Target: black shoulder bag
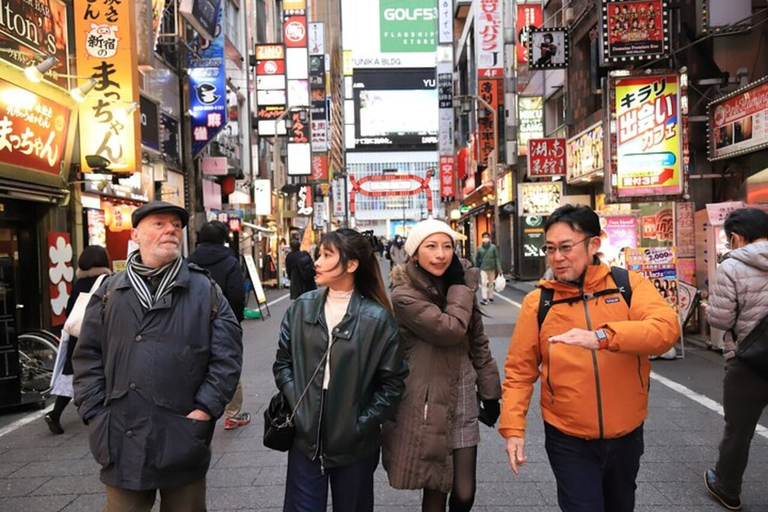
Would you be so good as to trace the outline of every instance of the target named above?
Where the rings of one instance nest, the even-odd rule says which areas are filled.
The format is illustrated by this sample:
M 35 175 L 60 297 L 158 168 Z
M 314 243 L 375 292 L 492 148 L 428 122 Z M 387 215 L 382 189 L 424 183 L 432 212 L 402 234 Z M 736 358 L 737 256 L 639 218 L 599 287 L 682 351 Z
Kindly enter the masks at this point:
M 292 410 L 290 409 L 287 401 L 280 390 L 272 397 L 268 406 L 264 412 L 264 426 L 263 443 L 265 447 L 282 452 L 288 451 L 292 446 L 295 435 L 295 427 L 293 419 L 299 406 L 312 384 L 330 351 L 333 343 L 331 342 L 312 375 L 303 391 Z
M 749 367 L 763 376 L 768 378 L 768 313 L 762 319 L 745 338 L 738 343 L 736 353 L 736 357 L 745 363 Z

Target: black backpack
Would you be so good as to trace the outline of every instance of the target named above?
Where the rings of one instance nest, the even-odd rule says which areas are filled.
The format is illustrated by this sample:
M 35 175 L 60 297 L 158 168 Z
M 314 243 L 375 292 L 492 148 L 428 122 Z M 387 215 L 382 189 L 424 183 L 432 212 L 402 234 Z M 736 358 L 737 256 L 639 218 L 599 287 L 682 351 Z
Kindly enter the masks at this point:
M 312 281 L 316 274 L 313 261 L 308 252 L 302 251 L 297 263 L 298 270 L 299 272 L 299 276 L 302 281 Z
M 570 304 L 582 300 L 586 300 L 610 294 L 620 293 L 629 308 L 631 305 L 632 291 L 629 278 L 628 270 L 615 266 L 611 268 L 611 275 L 616 287 L 578 296 L 565 298 L 566 299 L 553 300 L 554 294 L 554 290 L 550 288 L 542 288 L 541 293 L 538 311 L 538 325 L 540 330 L 550 309 L 553 305 L 565 303 Z

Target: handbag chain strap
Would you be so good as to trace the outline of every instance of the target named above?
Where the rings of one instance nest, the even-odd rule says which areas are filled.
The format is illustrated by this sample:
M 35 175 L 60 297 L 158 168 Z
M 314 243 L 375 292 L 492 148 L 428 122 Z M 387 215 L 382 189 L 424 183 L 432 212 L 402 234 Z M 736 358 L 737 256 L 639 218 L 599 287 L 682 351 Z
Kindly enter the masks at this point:
M 296 403 L 294 407 L 288 420 L 289 424 L 293 419 L 299 406 L 312 384 L 320 369 L 323 365 L 325 360 L 329 353 L 333 345 L 334 338 L 332 338 L 327 349 L 313 373 L 302 393 Z

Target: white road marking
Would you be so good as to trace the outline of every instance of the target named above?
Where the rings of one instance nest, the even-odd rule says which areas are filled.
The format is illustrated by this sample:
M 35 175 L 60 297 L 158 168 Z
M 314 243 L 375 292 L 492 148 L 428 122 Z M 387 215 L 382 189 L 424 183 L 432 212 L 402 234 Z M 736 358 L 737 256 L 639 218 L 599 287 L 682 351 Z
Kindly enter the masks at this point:
M 49 412 L 53 410 L 54 405 L 52 403 L 51 405 L 42 410 L 38 411 L 20 419 L 8 425 L 0 430 L 0 438 L 18 429 L 19 428 L 35 421 L 42 417 Z
M 673 390 L 713 411 L 724 417 L 724 410 L 722 405 L 713 400 L 690 389 L 680 384 L 660 375 L 651 371 L 651 378 Z M 755 433 L 767 439 L 768 439 L 768 429 L 758 423 Z
M 286 294 L 272 301 L 267 303 L 267 306 L 270 307 L 275 304 L 289 297 L 290 294 Z
M 494 298 L 498 297 L 507 302 L 518 308 L 521 308 L 522 306 L 521 304 L 517 302 L 512 300 L 505 296 L 499 293 L 495 293 L 497 294 L 494 294 Z

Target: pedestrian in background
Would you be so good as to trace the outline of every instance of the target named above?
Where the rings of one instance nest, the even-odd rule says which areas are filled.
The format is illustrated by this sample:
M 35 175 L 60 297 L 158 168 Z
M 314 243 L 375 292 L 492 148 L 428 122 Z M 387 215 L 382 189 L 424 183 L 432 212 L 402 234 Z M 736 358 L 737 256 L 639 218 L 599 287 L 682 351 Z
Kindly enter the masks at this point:
M 451 512 L 469 511 L 475 501 L 477 446 L 479 442 L 478 416 L 491 427 L 499 417 L 500 381 L 498 368 L 491 354 L 476 296 L 480 272 L 456 254 L 454 245 L 461 236 L 442 221 L 426 220 L 413 227 L 405 246 L 410 259 L 406 265 L 394 269 L 392 275 L 392 300 L 410 373 L 406 381 L 406 390 L 395 420 L 384 425 L 383 461 L 391 485 L 398 489 L 423 489 L 422 511 L 444 511 L 449 500 Z M 478 406 L 478 398 L 483 402 L 482 412 Z
M 245 298 L 245 282 L 239 260 L 233 251 L 226 244 L 229 234 L 229 229 L 225 224 L 219 221 L 210 221 L 203 225 L 198 235 L 199 244 L 194 252 L 189 256 L 189 261 L 208 271 L 210 275 L 219 286 L 230 305 L 237 320 L 240 324 L 244 320 Z M 242 411 L 243 401 L 242 379 L 239 379 L 233 398 L 225 408 L 224 415 L 225 420 L 224 425 L 225 430 L 233 430 L 249 424 L 251 420 L 251 413 Z
M 316 289 L 314 263 L 309 253 L 300 249 L 300 240 L 293 238 L 290 243 L 291 252 L 286 256 L 285 261 L 286 274 L 290 282 L 290 299 L 295 300 L 304 293 Z
M 476 261 L 476 267 L 480 268 L 481 282 L 481 305 L 485 305 L 494 302 L 494 283 L 496 276 L 501 274 L 501 264 L 497 247 L 491 241 L 490 234 L 485 231 L 482 235 L 482 240 L 481 245 L 477 248 Z
M 727 332 L 724 355 L 727 362 L 723 386 L 723 401 L 725 426 L 716 467 L 705 471 L 705 484 L 709 492 L 727 509 L 736 510 L 741 509 L 742 478 L 748 462 L 750 446 L 757 424 L 768 402 L 768 376 L 759 373 L 735 356 L 738 343 L 744 340 L 768 313 L 768 212 L 753 208 L 735 210 L 725 219 L 724 228 L 730 251 L 717 269 L 716 278 L 709 299 L 708 315 L 711 326 Z
M 78 268 L 76 272 L 76 281 L 66 307 L 65 313 L 67 317 L 71 314 L 80 293 L 89 293 L 101 275 L 111 275 L 109 257 L 104 247 L 94 245 L 85 248 L 78 259 Z M 71 400 L 73 395 L 72 384 L 72 377 L 73 373 L 72 358 L 78 337 L 69 336 L 67 343 L 63 366 L 61 374 L 54 385 L 52 392 L 56 397 L 53 410 L 44 417 L 51 432 L 58 435 L 64 433 L 60 420 L 62 413 Z
M 100 477 L 106 488 L 106 510 L 110 512 L 150 512 L 160 490 L 161 510 L 201 512 L 206 510 L 206 478 L 211 456 L 210 444 L 215 425 L 235 391 L 242 365 L 242 331 L 236 318 L 218 286 L 197 266 L 189 264 L 181 257 L 182 235 L 189 218 L 187 210 L 166 202 L 153 201 L 133 211 L 131 239 L 140 247 L 127 258 L 126 270 L 109 277 L 94 294 L 86 311 L 79 340 L 73 356 L 75 403 L 84 422 L 89 425 L 89 445 L 94 458 L 102 467 Z
M 649 355 L 659 355 L 673 347 L 679 337 L 680 329 L 676 311 L 670 307 L 649 280 L 635 272 L 623 273 L 632 295 L 630 305 L 614 280 L 611 268 L 599 262 L 596 255 L 601 246 L 599 216 L 586 206 L 565 205 L 555 210 L 545 225 L 545 252 L 553 279 L 542 278 L 537 289 L 525 297 L 512 338 L 505 366 L 500 433 L 505 439 L 511 470 L 516 474 L 527 459 L 524 452 L 527 413 L 536 380 L 542 377 L 540 406 L 545 428 L 545 447 L 557 483 L 559 507 L 565 512 L 632 512 L 635 505 L 636 478 L 644 449 L 643 424 L 647 416 L 650 369 Z
M 400 265 L 404 265 L 408 260 L 408 255 L 405 249 L 405 240 L 400 235 L 396 235 L 389 250 L 389 258 L 391 262 L 391 267 L 393 268 Z
M 374 507 L 374 487 L 373 476 L 379 460 L 381 424 L 393 415 L 403 389 L 407 370 L 400 347 L 397 323 L 393 318 L 376 256 L 368 240 L 352 229 L 340 229 L 322 237 L 320 258 L 316 261 L 317 283 L 324 288 L 304 294 L 291 305 L 283 318 L 276 360 L 273 369 L 277 386 L 292 410 L 301 399 L 293 420 L 296 430 L 293 447 L 289 450 L 284 512 L 326 511 L 329 482 L 334 512 L 372 512 Z

